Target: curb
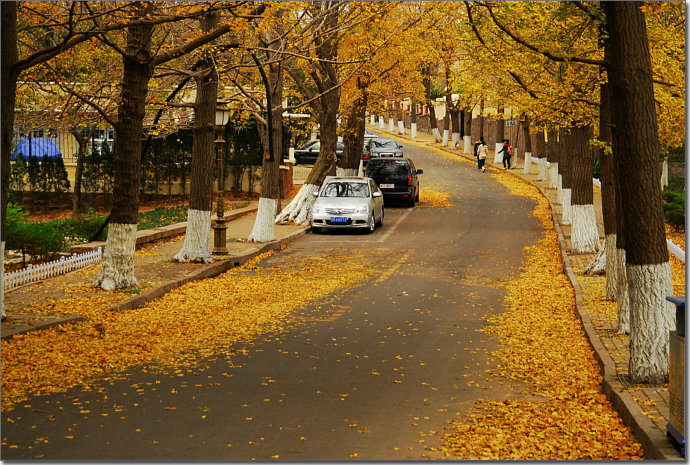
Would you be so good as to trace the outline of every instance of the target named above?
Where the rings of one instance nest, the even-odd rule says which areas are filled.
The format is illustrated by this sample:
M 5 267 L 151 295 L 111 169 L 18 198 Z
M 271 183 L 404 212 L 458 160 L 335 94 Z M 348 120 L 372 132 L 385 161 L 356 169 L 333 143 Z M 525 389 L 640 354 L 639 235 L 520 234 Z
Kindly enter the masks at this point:
M 190 282 L 211 278 L 217 276 L 230 269 L 241 265 L 261 254 L 270 250 L 279 251 L 287 244 L 305 235 L 308 228 L 304 227 L 287 235 L 281 239 L 261 244 L 239 255 L 228 256 L 217 262 L 207 265 L 193 273 L 177 280 L 172 280 L 152 288 L 138 295 L 103 310 L 105 312 L 116 312 L 140 307 L 151 301 L 161 297 L 172 290 Z M 76 315 L 67 317 L 44 321 L 32 326 L 8 330 L 2 337 L 3 340 L 9 339 L 15 336 L 34 331 L 42 330 L 64 324 L 74 323 L 89 319 L 85 316 Z M 243 211 L 236 216 L 241 216 L 252 211 Z

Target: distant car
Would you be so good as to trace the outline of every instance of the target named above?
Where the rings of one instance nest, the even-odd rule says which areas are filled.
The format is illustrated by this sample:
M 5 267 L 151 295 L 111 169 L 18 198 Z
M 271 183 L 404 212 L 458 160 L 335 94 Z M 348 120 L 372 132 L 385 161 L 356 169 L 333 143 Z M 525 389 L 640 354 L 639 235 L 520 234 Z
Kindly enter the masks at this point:
M 414 207 L 415 203 L 419 201 L 419 195 L 420 189 L 418 175 L 423 174 L 423 170 L 417 169 L 411 159 L 407 158 L 375 158 L 370 160 L 365 170 L 364 175 L 374 180 L 383 194 L 384 199 L 391 200 L 396 199 L 405 201 L 409 207 Z
M 345 177 L 327 176 L 320 190 L 313 193 L 317 197 L 312 208 L 311 230 L 316 233 L 324 229 L 365 228 L 372 233 L 377 225 L 382 225 L 384 217 L 384 203 L 381 191 L 372 179 L 365 177 Z
M 295 149 L 294 155 L 295 161 L 295 165 L 302 164 L 313 164 L 318 157 L 321 147 L 321 142 L 318 140 L 312 142 L 301 148 Z M 336 155 L 339 160 L 343 153 L 344 147 L 343 143 L 337 142 Z
M 363 156 L 363 163 L 365 167 L 370 159 L 384 157 L 389 157 L 402 158 L 403 156 L 402 146 L 397 143 L 393 138 L 387 138 L 376 137 L 371 139 L 365 149 Z

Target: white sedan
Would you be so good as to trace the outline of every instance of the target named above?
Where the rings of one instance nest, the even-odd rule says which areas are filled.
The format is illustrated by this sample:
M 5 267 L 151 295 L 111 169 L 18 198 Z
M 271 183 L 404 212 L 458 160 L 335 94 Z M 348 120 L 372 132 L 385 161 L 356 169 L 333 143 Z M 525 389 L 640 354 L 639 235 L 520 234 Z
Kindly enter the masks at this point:
M 363 177 L 341 177 L 327 176 L 320 190 L 312 195 L 317 197 L 312 208 L 311 228 L 313 232 L 318 232 L 324 229 L 365 228 L 372 233 L 377 225 L 383 225 L 384 211 L 384 205 L 382 193 L 375 182 L 371 178 Z

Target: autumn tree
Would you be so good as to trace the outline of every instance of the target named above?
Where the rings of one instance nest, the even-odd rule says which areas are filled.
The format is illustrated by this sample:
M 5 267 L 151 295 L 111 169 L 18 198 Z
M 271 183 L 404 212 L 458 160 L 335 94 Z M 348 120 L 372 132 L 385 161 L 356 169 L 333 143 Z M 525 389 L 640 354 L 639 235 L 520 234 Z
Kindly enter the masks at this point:
M 651 60 L 644 14 L 636 2 L 603 2 L 609 40 L 606 49 L 606 61 L 611 94 L 613 133 L 614 160 L 621 199 L 624 229 L 618 233 L 624 236 L 630 304 L 630 349 L 629 374 L 633 382 L 663 383 L 668 373 L 668 335 L 674 324 L 673 305 L 665 301 L 665 296 L 672 295 L 671 270 L 665 236 L 663 210 L 661 202 L 659 160 L 659 142 Z

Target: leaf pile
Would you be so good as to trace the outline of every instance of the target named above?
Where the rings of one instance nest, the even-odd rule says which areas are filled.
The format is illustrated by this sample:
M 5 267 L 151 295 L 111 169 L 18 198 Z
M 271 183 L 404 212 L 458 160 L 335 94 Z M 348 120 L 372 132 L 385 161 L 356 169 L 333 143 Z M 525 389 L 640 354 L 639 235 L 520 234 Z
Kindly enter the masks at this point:
M 286 267 L 260 267 L 256 265 L 272 253 L 267 253 L 216 278 L 190 283 L 175 290 L 141 308 L 120 312 L 93 313 L 87 321 L 16 336 L 9 340 L 3 340 L 2 412 L 10 411 L 13 405 L 35 395 L 64 391 L 77 385 L 89 390 L 98 379 L 121 377 L 126 369 L 139 365 L 157 365 L 162 371 L 191 366 L 201 357 L 213 354 L 233 354 L 232 344 L 252 341 L 263 333 L 281 331 L 297 318 L 296 310 L 311 302 L 356 285 L 380 273 L 384 259 L 375 255 L 387 253 L 369 250 L 365 253 L 332 251 L 322 258 L 310 259 L 295 259 Z
M 536 200 L 538 205 L 533 213 L 545 225 L 544 237 L 534 246 L 526 247 L 527 255 L 519 276 L 508 288 L 505 302 L 506 312 L 492 319 L 494 325 L 484 329 L 499 336 L 501 348 L 494 354 L 500 362 L 494 374 L 527 383 L 529 393 L 544 399 L 536 401 L 513 401 L 481 402 L 477 413 L 453 422 L 455 432 L 445 436 L 441 450 L 448 456 L 463 459 L 519 460 L 565 460 L 642 459 L 643 450 L 600 390 L 601 379 L 598 366 L 575 313 L 574 291 L 564 275 L 557 235 L 553 230 L 548 203 L 535 188 L 512 176 L 498 176 L 497 180 L 508 187 L 514 193 L 520 192 Z
M 421 189 L 420 192 L 420 202 L 419 207 L 449 207 L 453 205 L 449 200 L 449 193 L 428 189 Z

